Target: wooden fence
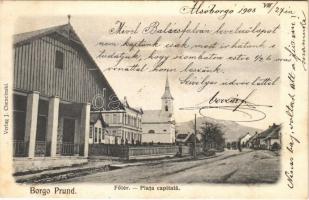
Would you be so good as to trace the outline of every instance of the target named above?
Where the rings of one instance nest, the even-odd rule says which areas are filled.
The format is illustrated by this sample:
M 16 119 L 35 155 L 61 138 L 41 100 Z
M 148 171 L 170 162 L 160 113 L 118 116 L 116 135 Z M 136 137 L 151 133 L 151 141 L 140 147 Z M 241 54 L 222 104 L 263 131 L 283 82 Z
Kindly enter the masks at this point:
M 127 160 L 141 158 L 148 158 L 170 156 L 174 156 L 178 154 L 185 155 L 192 155 L 193 150 L 192 145 L 186 146 L 167 145 L 147 146 L 133 146 L 127 145 L 105 144 L 90 144 L 89 149 L 89 155 L 90 157 L 97 156 L 104 156 L 117 157 L 123 160 Z M 197 154 L 202 152 L 202 148 L 201 144 L 196 146 L 196 150 Z
M 107 144 L 90 144 L 89 147 L 89 156 L 105 156 L 118 157 L 122 159 L 127 160 L 128 158 L 128 152 L 129 146 L 125 145 Z
M 128 150 L 128 159 L 140 158 L 145 157 L 145 158 L 149 157 L 166 156 L 175 156 L 178 152 L 178 146 L 174 146 L 170 145 L 171 146 L 143 146 L 129 147 Z

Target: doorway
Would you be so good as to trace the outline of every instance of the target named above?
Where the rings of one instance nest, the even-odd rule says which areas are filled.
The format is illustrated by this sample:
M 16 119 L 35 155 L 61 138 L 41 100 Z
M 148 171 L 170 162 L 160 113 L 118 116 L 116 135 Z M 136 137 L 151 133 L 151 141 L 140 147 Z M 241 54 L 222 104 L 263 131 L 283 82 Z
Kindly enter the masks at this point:
M 76 120 L 71 118 L 64 118 L 63 125 L 63 130 L 62 147 L 62 155 L 74 155 L 74 153 L 76 150 L 74 143 L 75 128 L 75 124 Z

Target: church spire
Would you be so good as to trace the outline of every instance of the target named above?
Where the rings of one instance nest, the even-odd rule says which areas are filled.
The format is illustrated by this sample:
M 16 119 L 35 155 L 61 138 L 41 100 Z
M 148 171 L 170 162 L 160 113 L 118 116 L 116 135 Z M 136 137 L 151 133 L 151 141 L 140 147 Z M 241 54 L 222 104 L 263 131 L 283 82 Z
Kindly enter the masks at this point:
M 169 84 L 168 75 L 167 75 L 165 87 L 165 90 L 163 96 L 162 95 L 161 99 L 172 99 L 173 100 L 174 99 L 171 94 Z

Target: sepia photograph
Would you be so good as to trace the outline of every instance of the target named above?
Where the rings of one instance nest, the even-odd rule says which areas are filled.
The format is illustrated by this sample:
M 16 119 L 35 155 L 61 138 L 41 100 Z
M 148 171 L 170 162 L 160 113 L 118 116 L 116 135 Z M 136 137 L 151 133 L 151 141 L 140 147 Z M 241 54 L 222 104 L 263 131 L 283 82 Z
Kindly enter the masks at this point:
M 174 192 L 176 197 L 225 197 L 236 188 L 243 188 L 240 196 L 254 198 L 249 193 L 250 189 L 257 189 L 255 198 L 278 197 L 296 197 L 301 199 L 307 195 L 308 165 L 299 161 L 308 161 L 308 137 L 307 132 L 308 74 L 308 23 L 307 2 L 249 2 L 190 1 L 186 2 L 126 2 L 127 8 L 118 7 L 120 2 L 97 2 L 93 4 L 75 3 L 56 14 L 43 13 L 48 9 L 48 3 L 40 2 L 41 8 L 36 15 L 23 10 L 11 20 L 7 12 L 18 8 L 9 3 L 0 5 L 1 10 L 7 8 L 5 15 L 9 20 L 7 33 L 2 36 L 10 38 L 1 49 L 1 58 L 5 56 L 8 61 L 3 62 L 1 69 L 2 121 L 2 149 L 0 176 L 9 183 L 7 191 L 0 191 L 0 195 L 12 194 L 14 187 L 22 188 L 17 196 L 56 197 L 97 197 L 102 192 L 109 195 L 100 198 L 130 196 L 168 198 L 170 192 Z M 204 188 L 210 192 L 206 194 L 193 193 Z M 92 187 L 101 188 L 92 193 L 86 192 Z M 277 193 L 284 188 L 284 192 L 278 196 L 272 188 L 276 188 Z M 65 2 L 60 2 L 52 7 L 58 8 Z M 148 11 L 160 9 L 156 15 Z M 225 194 L 218 193 L 221 189 L 226 190 Z M 6 57 L 4 49 L 9 52 Z

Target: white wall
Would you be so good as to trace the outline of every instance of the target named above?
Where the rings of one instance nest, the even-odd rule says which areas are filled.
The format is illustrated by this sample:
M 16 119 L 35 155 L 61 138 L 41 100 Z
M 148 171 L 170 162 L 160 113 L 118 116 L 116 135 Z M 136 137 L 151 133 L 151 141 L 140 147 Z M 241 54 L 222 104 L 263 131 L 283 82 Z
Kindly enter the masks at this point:
M 99 143 L 99 137 L 98 139 L 99 133 L 99 127 L 101 130 L 101 143 L 103 143 L 103 139 L 104 129 L 102 124 L 100 120 L 96 120 L 98 121 L 93 125 L 90 126 L 94 127 L 92 129 L 92 138 L 89 138 L 89 144 L 98 143 Z M 96 127 L 98 131 L 97 132 L 97 140 L 95 143 L 95 129 Z M 91 129 L 90 127 L 89 132 Z M 89 135 L 91 134 L 90 132 Z
M 174 143 L 175 141 L 175 126 L 172 124 L 142 124 L 142 128 L 143 132 L 142 137 L 142 142 L 150 142 L 159 143 L 157 142 L 164 143 Z M 149 133 L 149 130 L 154 130 L 155 133 Z
M 172 136 L 170 135 L 172 134 L 168 134 L 169 133 L 165 134 L 143 134 L 142 137 L 142 142 L 146 142 L 150 143 L 148 142 L 159 143 L 157 142 L 164 143 L 174 143 L 175 139 L 174 140 Z
M 241 144 L 245 143 L 252 137 L 248 134 L 241 139 Z
M 271 139 L 270 142 L 271 145 L 275 144 L 273 143 L 278 143 L 280 146 L 280 140 L 278 139 Z

